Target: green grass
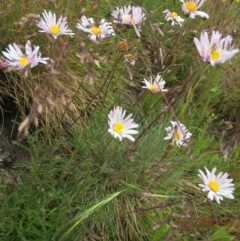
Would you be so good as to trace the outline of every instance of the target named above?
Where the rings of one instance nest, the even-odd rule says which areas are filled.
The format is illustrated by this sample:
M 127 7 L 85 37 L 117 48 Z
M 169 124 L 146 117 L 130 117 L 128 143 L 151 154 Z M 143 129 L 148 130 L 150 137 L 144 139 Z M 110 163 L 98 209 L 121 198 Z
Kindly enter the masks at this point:
M 11 167 L 1 169 L 0 180 L 1 193 L 0 230 L 0 239 L 4 241 L 54 240 L 58 241 L 89 240 L 155 241 L 164 240 L 239 240 L 239 184 L 239 114 L 239 54 L 229 61 L 217 67 L 212 67 L 202 61 L 193 42 L 194 37 L 199 37 L 202 30 L 218 30 L 225 35 L 232 35 L 237 49 L 240 38 L 237 29 L 239 2 L 206 1 L 200 10 L 208 12 L 211 19 L 186 19 L 183 27 L 173 26 L 166 22 L 162 13 L 166 8 L 176 12 L 183 17 L 179 1 L 140 1 L 128 2 L 146 8 L 147 19 L 142 26 L 141 38 L 137 38 L 133 29 L 114 24 L 116 35 L 98 44 L 90 41 L 85 33 L 78 31 L 75 26 L 81 14 L 99 20 L 103 17 L 112 22 L 111 12 L 116 6 L 127 5 L 124 1 L 116 2 L 111 0 L 107 1 L 43 1 L 29 2 L 21 1 L 1 2 L 3 12 L 0 22 L 1 45 L 3 50 L 11 43 L 24 44 L 29 39 L 35 45 L 39 45 L 43 57 L 48 56 L 55 62 L 51 67 L 39 66 L 31 69 L 27 78 L 21 71 L 1 72 L 0 94 L 3 99 L 8 95 L 14 98 L 21 117 L 18 124 L 27 116 L 35 104 L 42 104 L 43 110 L 38 116 L 39 126 L 27 136 L 21 135 L 14 143 L 27 151 L 28 155 L 27 160 L 18 159 Z M 198 186 L 201 181 L 197 175 L 199 169 L 204 170 L 204 166 L 210 169 L 217 167 L 217 172 L 228 172 L 235 185 L 234 200 L 224 199 L 220 205 L 215 202 L 211 202 Z M 57 15 L 66 14 L 70 28 L 77 34 L 73 38 L 63 36 L 54 41 L 38 31 L 36 24 L 31 19 L 21 27 L 18 23 L 27 14 L 40 14 L 43 9 L 55 11 Z M 108 133 L 108 113 L 113 107 L 119 105 L 132 114 L 135 122 L 139 124 L 139 132 L 134 143 L 124 139 L 121 143 Z M 166 133 L 165 128 L 177 117 L 193 135 L 188 147 L 180 148 L 165 140 Z M 143 79 L 161 73 L 170 92 L 154 95 L 141 88 Z M 117 50 L 117 43 L 123 40 L 128 42 L 128 52 L 136 58 L 136 64 L 132 67 L 124 62 L 123 53 Z M 54 107 L 45 101 L 48 97 L 54 102 Z

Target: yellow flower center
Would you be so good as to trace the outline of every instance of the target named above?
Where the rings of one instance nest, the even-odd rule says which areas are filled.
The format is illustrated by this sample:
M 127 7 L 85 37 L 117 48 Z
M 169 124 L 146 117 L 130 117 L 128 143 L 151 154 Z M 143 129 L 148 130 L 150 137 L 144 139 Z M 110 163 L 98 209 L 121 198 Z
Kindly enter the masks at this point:
M 60 32 L 60 31 L 59 27 L 58 27 L 54 25 L 50 27 L 51 34 L 56 35 Z
M 114 126 L 114 131 L 118 133 L 118 134 L 122 134 L 123 132 L 123 127 L 122 123 L 118 122 L 116 122 Z
M 176 12 L 171 12 L 170 15 L 170 17 L 175 18 L 178 16 Z
M 96 27 L 93 27 L 89 30 L 95 35 L 100 35 L 102 32 L 100 28 Z
M 175 132 L 173 135 L 173 139 L 175 140 L 179 140 L 181 138 L 181 134 L 179 132 Z
M 153 84 L 149 86 L 149 89 L 150 91 L 156 89 L 158 87 L 154 84 Z
M 208 184 L 209 188 L 213 191 L 215 192 L 219 191 L 219 184 L 215 181 L 210 181 Z
M 191 13 L 195 12 L 197 8 L 196 7 L 195 3 L 190 2 L 186 2 L 185 5 L 187 10 Z
M 134 24 L 135 21 L 134 18 L 128 17 L 130 16 L 125 16 L 123 19 L 123 23 L 128 24 Z
M 26 57 L 22 57 L 20 60 L 20 65 L 24 67 L 29 64 L 29 62 L 27 58 Z
M 210 59 L 212 60 L 210 61 L 215 61 L 219 59 L 220 58 L 220 54 L 218 50 L 213 50 L 211 53 Z

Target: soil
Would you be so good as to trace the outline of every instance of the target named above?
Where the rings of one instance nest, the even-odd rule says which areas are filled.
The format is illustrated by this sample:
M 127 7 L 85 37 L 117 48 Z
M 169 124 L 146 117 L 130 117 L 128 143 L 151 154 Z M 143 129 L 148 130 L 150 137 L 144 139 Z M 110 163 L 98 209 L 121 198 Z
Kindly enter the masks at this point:
M 29 160 L 29 153 L 24 149 L 16 144 L 13 143 L 16 142 L 17 134 L 17 130 L 18 126 L 14 123 L 18 118 L 17 119 L 17 114 L 18 112 L 14 102 L 10 97 L 3 99 L 3 101 L 1 107 L 2 110 L 0 116 L 0 168 L 11 168 L 18 162 L 20 165 L 20 162 L 24 162 Z

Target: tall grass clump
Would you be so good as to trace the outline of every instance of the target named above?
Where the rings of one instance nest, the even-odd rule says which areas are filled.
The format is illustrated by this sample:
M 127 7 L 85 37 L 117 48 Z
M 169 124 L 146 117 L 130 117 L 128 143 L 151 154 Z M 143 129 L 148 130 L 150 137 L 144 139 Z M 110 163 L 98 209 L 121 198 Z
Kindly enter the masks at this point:
M 237 1 L 201 1 L 202 5 L 192 1 L 118 1 L 41 1 L 2 2 L 3 10 L 1 20 L 1 84 L 2 114 L 6 112 L 4 100 L 11 98 L 17 110 L 13 121 L 18 127 L 18 138 L 13 141 L 14 145 L 23 148 L 28 154 L 24 160 L 20 157 L 11 165 L 1 169 L 0 183 L 1 187 L 0 240 L 119 240 L 128 241 L 191 240 L 238 240 L 239 236 L 239 154 L 239 85 L 240 71 L 238 66 L 239 56 L 238 9 L 240 5 Z

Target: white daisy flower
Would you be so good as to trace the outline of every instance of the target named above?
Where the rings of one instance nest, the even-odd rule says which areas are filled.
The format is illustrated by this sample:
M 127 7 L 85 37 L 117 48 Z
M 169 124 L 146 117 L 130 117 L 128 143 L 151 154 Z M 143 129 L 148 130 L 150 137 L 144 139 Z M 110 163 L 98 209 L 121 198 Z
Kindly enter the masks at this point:
M 40 63 L 47 64 L 48 59 L 50 58 L 41 58 L 41 54 L 39 51 L 39 46 L 33 46 L 33 49 L 29 40 L 28 40 L 25 46 L 25 53 L 23 53 L 19 46 L 17 44 L 13 43 L 14 44 L 9 44 L 7 49 L 5 50 L 7 51 L 2 51 L 3 54 L 5 58 L 5 62 L 8 66 L 14 70 L 18 70 L 26 68 L 32 68 L 36 66 Z
M 229 179 L 227 173 L 223 174 L 221 171 L 217 176 L 215 176 L 216 168 L 217 167 L 213 168 L 211 172 L 205 167 L 206 173 L 207 175 L 204 174 L 203 171 L 199 170 L 199 172 L 198 176 L 202 179 L 203 183 L 198 185 L 201 187 L 203 192 L 208 192 L 208 196 L 207 197 L 212 201 L 215 199 L 218 204 L 223 200 L 223 196 L 230 199 L 234 199 L 234 197 L 232 194 L 235 189 L 233 182 L 232 184 L 233 179 Z
M 136 124 L 132 118 L 132 114 L 128 115 L 125 119 L 126 111 L 125 109 L 123 112 L 122 107 L 119 107 L 119 106 L 110 111 L 110 112 L 108 115 L 108 123 L 110 128 L 107 130 L 115 137 L 113 138 L 118 138 L 121 142 L 123 138 L 126 138 L 134 142 L 135 140 L 132 136 L 133 134 L 137 134 L 139 132 L 138 131 L 133 129 L 138 128 L 138 124 Z
M 164 89 L 164 86 L 166 83 L 161 76 L 162 75 L 157 74 L 153 82 L 152 77 L 153 76 L 150 76 L 150 80 L 149 81 L 145 79 L 143 80 L 145 81 L 141 81 L 146 85 L 141 88 L 148 89 L 149 89 L 152 94 L 155 94 L 161 92 L 167 92 L 168 90 L 169 89 Z
M 106 20 L 104 19 L 102 19 L 97 27 L 96 24 L 95 25 L 93 18 L 86 18 L 86 16 L 82 16 L 81 19 L 77 25 L 76 27 L 81 30 L 87 33 L 89 33 L 89 38 L 92 40 L 96 41 L 97 39 L 101 40 L 107 37 L 109 37 L 113 35 L 115 35 L 114 30 L 112 26 L 112 23 L 104 21 Z
M 74 33 L 73 33 L 71 29 L 68 28 L 67 19 L 67 17 L 63 17 L 62 14 L 58 20 L 56 20 L 56 14 L 51 12 L 52 11 L 47 12 L 45 9 L 43 13 L 42 12 L 43 17 L 39 16 L 41 18 L 38 22 L 37 20 L 37 25 L 41 30 L 38 31 L 40 32 L 44 32 L 50 34 L 55 38 L 53 39 L 57 39 L 58 36 L 63 35 L 68 35 L 72 36 L 76 34 Z
M 195 18 L 195 16 L 199 16 L 203 18 L 209 18 L 209 15 L 206 13 L 198 10 L 203 4 L 206 0 L 190 0 L 186 2 L 183 0 L 178 0 L 183 3 L 182 8 L 182 12 L 183 10 L 184 14 L 189 15 L 190 18 Z
M 176 143 L 179 147 L 186 146 L 187 146 L 188 143 L 190 138 L 192 135 L 183 124 L 181 124 L 178 120 L 177 122 L 171 121 L 172 126 L 165 128 L 165 129 L 167 132 L 167 137 L 164 138 L 164 140 L 167 140 L 172 139 L 172 145 L 173 145 L 175 141 Z
M 232 39 L 229 35 L 226 37 L 222 37 L 222 34 L 217 31 L 213 31 L 212 34 L 211 38 L 209 41 L 209 37 L 207 32 L 202 32 L 199 40 L 196 38 L 194 38 L 194 42 L 197 48 L 199 53 L 203 60 L 203 61 L 208 62 L 213 66 L 223 63 L 228 60 L 232 58 L 235 54 L 239 52 L 239 49 L 233 49 Z
M 124 6 L 125 7 L 118 7 L 112 12 L 112 16 L 117 20 L 114 20 L 114 22 L 119 23 L 125 25 L 133 26 L 138 37 L 140 37 L 140 33 L 139 32 L 141 31 L 140 26 L 141 23 L 146 19 L 145 14 L 143 8 L 139 7 L 135 7 L 130 5 L 128 7 Z
M 176 12 L 170 12 L 167 8 L 164 12 L 163 10 L 163 14 L 165 14 L 165 19 L 169 22 L 171 22 L 171 25 L 174 26 L 174 24 L 178 24 L 178 25 L 182 26 L 182 24 L 184 21 L 184 19 L 179 16 L 178 16 Z

